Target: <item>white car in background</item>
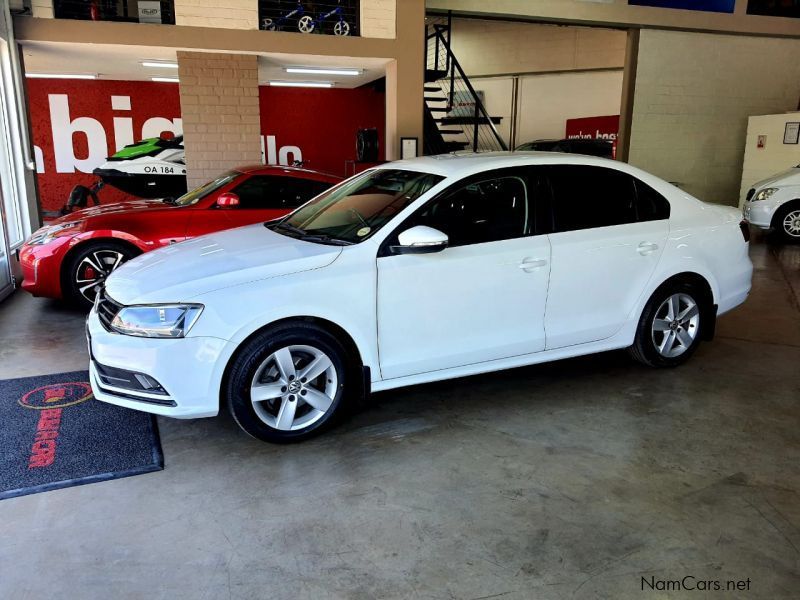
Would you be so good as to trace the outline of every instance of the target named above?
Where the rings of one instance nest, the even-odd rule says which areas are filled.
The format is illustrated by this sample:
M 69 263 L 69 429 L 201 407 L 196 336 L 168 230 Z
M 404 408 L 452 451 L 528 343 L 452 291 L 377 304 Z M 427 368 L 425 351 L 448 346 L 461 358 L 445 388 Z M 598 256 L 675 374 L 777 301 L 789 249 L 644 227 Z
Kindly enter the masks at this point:
M 756 183 L 748 190 L 743 208 L 743 214 L 746 221 L 752 225 L 764 229 L 773 229 L 779 232 L 785 241 L 800 241 L 800 165 Z
M 752 271 L 745 228 L 736 209 L 703 203 L 662 180 L 623 163 L 591 157 L 541 153 L 502 153 L 421 158 L 389 164 L 359 174 L 310 201 L 284 219 L 205 236 L 142 255 L 121 266 L 109 277 L 88 318 L 91 382 L 97 400 L 178 418 L 213 416 L 226 407 L 245 431 L 262 440 L 282 442 L 304 439 L 331 424 L 353 400 L 375 391 L 476 374 L 626 347 L 637 360 L 654 367 L 673 367 L 688 359 L 702 339 L 712 338 L 716 316 L 742 304 L 750 289 Z

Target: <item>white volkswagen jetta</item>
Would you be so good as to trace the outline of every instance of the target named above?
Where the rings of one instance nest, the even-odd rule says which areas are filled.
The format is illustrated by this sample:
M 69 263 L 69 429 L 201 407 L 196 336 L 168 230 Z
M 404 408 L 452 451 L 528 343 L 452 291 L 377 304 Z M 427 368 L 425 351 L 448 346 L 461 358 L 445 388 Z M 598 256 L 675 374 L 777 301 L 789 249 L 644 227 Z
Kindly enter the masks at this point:
M 391 163 L 356 176 L 322 194 L 280 221 L 250 226 L 198 238 L 146 254 L 123 265 L 110 276 L 89 317 L 91 385 L 98 400 L 162 415 L 184 418 L 214 416 L 225 405 L 243 429 L 263 441 L 301 440 L 331 424 L 353 399 L 370 392 L 622 348 L 647 365 L 670 368 L 688 359 L 701 340 L 712 337 L 716 316 L 744 302 L 749 292 L 752 272 L 747 240 L 735 209 L 703 203 L 658 178 L 619 162 L 560 154 L 446 155 Z

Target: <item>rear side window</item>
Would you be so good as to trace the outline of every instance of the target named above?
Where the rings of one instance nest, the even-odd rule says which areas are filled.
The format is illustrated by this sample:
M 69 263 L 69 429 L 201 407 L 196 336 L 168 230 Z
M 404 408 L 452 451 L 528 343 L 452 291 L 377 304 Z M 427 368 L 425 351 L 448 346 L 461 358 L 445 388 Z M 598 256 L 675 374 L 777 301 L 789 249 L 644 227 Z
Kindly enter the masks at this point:
M 648 221 L 669 219 L 670 214 L 670 205 L 667 199 L 651 187 L 638 179 L 634 179 L 637 197 L 637 213 L 639 221 Z
M 561 165 L 547 168 L 553 194 L 553 211 L 555 232 L 561 232 L 618 225 L 637 222 L 636 201 L 636 190 L 633 178 L 628 174 L 608 168 L 582 165 Z

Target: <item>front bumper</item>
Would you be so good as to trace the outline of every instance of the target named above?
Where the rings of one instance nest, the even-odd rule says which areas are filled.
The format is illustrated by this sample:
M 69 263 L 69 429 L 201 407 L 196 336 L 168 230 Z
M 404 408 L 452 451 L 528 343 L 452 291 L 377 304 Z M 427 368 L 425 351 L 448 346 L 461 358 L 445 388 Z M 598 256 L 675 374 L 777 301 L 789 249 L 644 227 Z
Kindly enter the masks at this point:
M 754 201 L 746 201 L 743 206 L 743 217 L 746 222 L 761 229 L 769 229 L 771 226 L 772 219 L 777 207 L 773 203 L 768 200 Z
M 22 279 L 21 288 L 35 296 L 39 296 L 60 299 L 62 295 L 60 276 L 63 258 L 68 248 L 66 241 L 57 239 L 52 242 L 42 245 L 30 245 L 26 244 L 21 247 L 19 255 L 19 260 L 22 272 Z
M 224 369 L 234 349 L 230 343 L 221 339 L 209 337 L 191 337 L 176 339 L 158 339 L 127 336 L 109 332 L 101 325 L 94 308 L 87 319 L 87 334 L 90 351 L 90 382 L 95 398 L 102 401 L 124 407 L 176 418 L 194 418 L 216 416 L 219 411 L 220 386 Z M 167 394 L 152 394 L 127 388 L 121 388 L 104 384 L 98 375 L 98 365 L 145 374 L 157 380 Z

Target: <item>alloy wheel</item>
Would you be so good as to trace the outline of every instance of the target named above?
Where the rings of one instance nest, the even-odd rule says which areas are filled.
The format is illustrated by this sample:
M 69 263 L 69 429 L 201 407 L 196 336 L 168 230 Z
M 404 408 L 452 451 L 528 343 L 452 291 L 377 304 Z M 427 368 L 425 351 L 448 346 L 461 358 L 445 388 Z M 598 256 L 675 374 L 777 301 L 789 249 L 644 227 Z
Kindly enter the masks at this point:
M 655 314 L 652 325 L 652 341 L 658 353 L 667 358 L 675 358 L 686 352 L 691 346 L 696 338 L 699 331 L 700 312 L 699 307 L 692 297 L 683 293 L 678 293 L 670 296 L 661 304 Z
M 325 416 L 332 407 L 337 392 L 338 380 L 336 369 L 330 357 L 322 351 L 314 347 L 306 345 L 291 345 L 280 349 L 269 355 L 259 366 L 251 382 L 250 397 L 256 415 L 268 426 L 282 431 L 294 431 L 309 427 Z
M 92 304 L 102 284 L 111 272 L 120 266 L 127 259 L 122 253 L 116 250 L 97 250 L 84 257 L 77 266 L 75 277 L 76 286 L 81 295 Z
M 790 236 L 800 238 L 800 209 L 798 210 L 793 210 L 786 215 L 783 221 L 783 227 L 785 232 Z

